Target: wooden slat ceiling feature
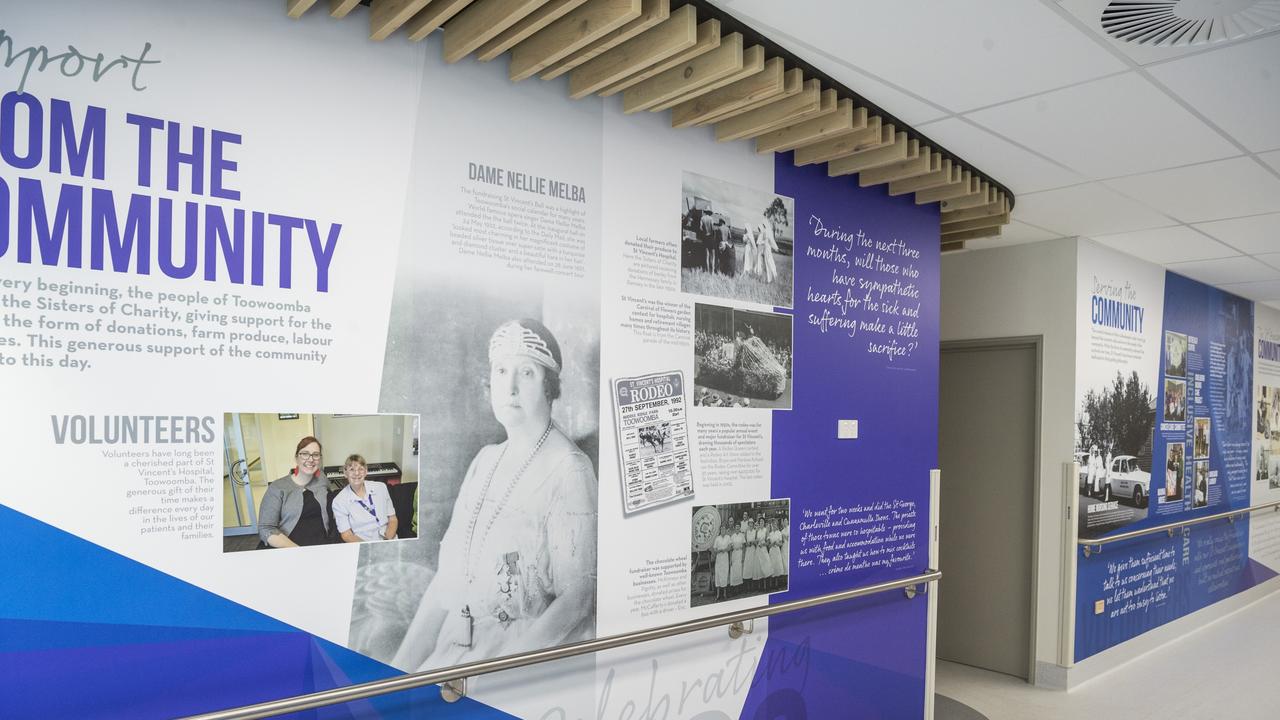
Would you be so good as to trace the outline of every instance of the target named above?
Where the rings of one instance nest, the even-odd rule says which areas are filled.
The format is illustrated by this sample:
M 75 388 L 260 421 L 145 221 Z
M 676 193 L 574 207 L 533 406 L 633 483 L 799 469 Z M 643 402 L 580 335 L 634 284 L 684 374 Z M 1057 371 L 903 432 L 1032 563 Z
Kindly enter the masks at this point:
M 766 132 L 813 117 L 823 111 L 822 104 L 823 94 L 819 80 L 805 80 L 802 90 L 797 94 L 773 102 L 760 108 L 724 120 L 716 124 L 716 137 L 719 142 L 755 137 Z M 830 111 L 834 111 L 836 106 L 836 94 L 832 91 L 831 96 Z
M 360 0 L 330 0 L 329 5 L 330 8 L 329 13 L 333 18 L 343 18 L 360 4 Z
M 311 8 L 315 4 L 316 0 L 286 0 L 286 13 L 288 17 L 295 19 L 299 18 Z
M 999 214 L 967 220 L 942 224 L 941 228 L 943 233 L 951 233 L 991 227 L 997 227 L 1002 226 L 1008 223 L 1010 219 L 1008 212 Z
M 672 13 L 668 19 L 653 29 L 633 38 L 577 67 L 571 72 L 569 83 L 570 97 L 580 99 L 611 84 L 635 75 L 693 47 L 697 41 L 697 25 L 696 14 L 691 6 L 685 6 Z
M 590 0 L 539 31 L 532 37 L 516 46 L 511 53 L 509 76 L 512 81 L 521 81 L 529 78 L 563 58 L 599 39 L 606 34 L 639 17 L 641 12 L 641 0 Z
M 918 141 L 911 141 L 905 132 L 897 131 L 892 124 L 885 124 L 883 129 L 887 132 L 887 142 L 828 161 L 828 176 L 835 177 L 858 173 L 900 161 L 911 159 L 919 155 Z
M 392 34 L 427 5 L 430 0 L 373 0 L 370 7 L 370 38 L 374 40 L 383 40 Z
M 942 201 L 941 208 L 944 211 L 959 210 L 971 208 L 989 204 L 995 202 L 996 190 L 986 181 L 980 181 L 977 191 L 955 198 L 947 198 Z
M 998 237 L 1002 235 L 1002 227 L 993 227 L 942 234 L 941 241 L 945 244 L 989 237 Z
M 979 179 L 968 170 L 961 170 L 959 180 L 928 189 L 917 191 L 915 195 L 915 204 L 925 204 L 959 197 L 977 192 L 980 183 Z M 953 167 L 953 171 L 957 169 Z
M 571 11 L 584 4 L 588 0 L 550 0 L 479 48 L 476 53 L 477 58 L 485 63 L 494 59 Z
M 629 113 L 650 109 L 667 101 L 685 96 L 692 91 L 733 75 L 742 69 L 744 59 L 743 36 L 737 32 L 723 38 L 718 47 L 688 62 L 665 71 L 626 89 L 623 93 L 623 111 Z
M 943 225 L 979 218 L 1009 213 L 1009 202 L 1003 193 L 998 193 L 997 202 L 973 208 L 941 213 L 941 221 Z
M 686 93 L 662 103 L 649 110 L 654 112 L 670 109 L 708 93 L 722 89 L 763 71 L 765 63 L 765 50 L 759 45 L 746 48 L 743 52 L 743 63 L 741 68 L 727 76 L 706 84 L 698 86 Z
M 676 54 L 653 66 L 622 80 L 613 83 L 598 92 L 601 96 L 608 97 L 672 69 L 683 65 L 703 55 L 718 49 L 722 41 L 720 24 L 718 20 L 712 19 L 698 24 L 695 44 L 687 50 Z
M 821 142 L 831 137 L 843 135 L 862 128 L 855 125 L 853 101 L 849 99 L 838 99 L 835 92 L 825 93 L 823 98 L 824 106 L 833 100 L 835 105 L 834 111 L 821 114 L 813 118 L 766 133 L 756 138 L 756 151 L 760 153 L 788 151 L 805 145 Z
M 402 28 L 411 40 L 418 41 L 443 28 L 443 58 L 450 64 L 474 54 L 481 62 L 508 56 L 510 77 L 514 82 L 537 76 L 547 81 L 567 74 L 569 95 L 574 99 L 621 94 L 624 112 L 671 110 L 672 128 L 715 126 L 716 141 L 754 140 L 757 153 L 792 152 L 795 165 L 826 163 L 829 176 L 857 175 L 860 188 L 886 185 L 891 196 L 914 195 L 916 204 L 939 203 L 942 250 L 963 249 L 966 240 L 997 236 L 1010 220 L 1013 198 L 987 177 L 876 110 L 856 106 L 846 90 L 822 86 L 832 82 L 824 76 L 810 77 L 811 68 L 786 68 L 793 57 L 770 57 L 763 46 L 749 44 L 741 33 L 724 34 L 716 10 L 701 3 L 682 3 L 673 11 L 669 0 L 328 0 L 328 13 L 336 18 L 348 17 L 360 4 L 369 4 L 370 38 L 382 41 Z M 318 0 L 285 0 L 286 15 L 296 19 L 310 10 Z
M 671 14 L 669 0 L 643 0 L 640 15 L 636 18 L 559 61 L 540 73 L 540 77 L 545 80 L 553 79 L 653 28 L 668 20 Z
M 409 36 L 410 40 L 419 41 L 438 29 L 473 2 L 475 0 L 433 0 L 429 5 L 405 23 L 404 27 Z
M 444 25 L 444 59 L 449 63 L 458 62 L 512 26 L 544 4 L 545 0 L 475 0 Z
M 889 195 L 897 196 L 937 187 L 952 182 L 958 182 L 960 178 L 960 169 L 953 166 L 952 160 L 948 158 L 943 158 L 939 169 L 934 170 L 926 174 L 907 179 L 889 182 Z
M 830 133 L 829 139 L 797 148 L 793 160 L 797 166 L 825 162 L 859 150 L 878 146 L 892 140 L 891 131 L 886 139 L 882 140 L 883 131 L 881 118 L 877 116 L 869 116 L 865 108 L 855 108 L 854 126 L 847 132 Z
M 868 187 L 921 176 L 940 169 L 942 160 L 941 155 L 934 153 L 930 147 L 920 147 L 918 153 L 913 158 L 910 150 L 908 159 L 902 160 L 860 172 L 858 180 L 860 187 Z M 918 144 L 917 139 L 910 142 Z
M 761 70 L 747 77 L 672 107 L 672 126 L 678 128 L 691 126 L 761 100 L 772 100 L 784 91 L 784 66 L 781 58 L 772 58 L 764 62 Z M 760 53 L 763 59 L 763 48 Z
M 769 105 L 779 100 L 799 94 L 804 86 L 804 80 L 803 71 L 796 69 L 784 72 L 782 90 L 776 94 L 765 96 L 737 107 L 723 111 L 699 121 L 694 124 L 700 126 L 714 124 L 728 119 Z M 768 62 L 776 60 L 781 62 L 781 58 L 771 58 Z M 766 63 L 766 72 L 770 71 Z

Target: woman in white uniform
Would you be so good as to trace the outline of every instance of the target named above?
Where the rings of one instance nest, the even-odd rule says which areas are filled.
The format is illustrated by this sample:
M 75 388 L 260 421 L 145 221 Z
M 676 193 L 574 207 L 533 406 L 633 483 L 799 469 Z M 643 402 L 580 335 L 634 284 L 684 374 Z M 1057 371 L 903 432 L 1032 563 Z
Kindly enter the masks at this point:
M 736 528 L 731 532 L 729 564 L 730 566 L 729 593 L 736 593 L 743 583 L 744 577 L 744 551 L 746 543 L 745 533 L 740 529 Z
M 743 578 L 747 585 L 747 589 L 750 593 L 755 591 L 755 581 L 760 577 L 760 567 L 756 551 L 757 543 L 757 533 L 752 520 L 748 517 L 744 522 L 745 529 L 743 534 L 745 542 L 743 565 Z
M 777 519 L 770 521 L 770 530 L 768 540 L 768 552 L 771 563 L 771 577 L 770 584 L 775 587 L 779 584 L 779 580 L 785 573 L 781 550 L 782 544 L 782 533 L 778 528 Z
M 726 599 L 729 585 L 729 553 L 731 542 L 728 525 L 724 524 L 720 527 L 720 532 L 714 540 L 712 547 L 714 555 L 714 584 L 716 591 L 716 600 L 718 601 Z
M 551 420 L 552 404 L 560 396 L 561 350 L 550 330 L 537 320 L 523 319 L 503 323 L 490 338 L 488 392 L 493 414 L 506 431 L 506 441 L 481 448 L 468 469 L 440 547 L 438 568 L 391 664 L 405 670 L 429 669 L 539 649 L 588 638 L 594 634 L 596 551 L 596 480 L 590 460 Z
M 757 537 L 756 551 L 758 571 L 757 578 L 757 591 L 763 591 L 767 589 L 769 579 L 772 575 L 772 565 L 768 550 L 769 534 L 769 529 L 762 513 L 756 519 Z
M 398 529 L 398 521 L 388 489 L 382 482 L 366 481 L 367 463 L 361 455 L 351 454 L 344 463 L 343 474 L 349 483 L 333 498 L 332 513 L 337 531 L 344 542 L 352 543 L 394 539 Z

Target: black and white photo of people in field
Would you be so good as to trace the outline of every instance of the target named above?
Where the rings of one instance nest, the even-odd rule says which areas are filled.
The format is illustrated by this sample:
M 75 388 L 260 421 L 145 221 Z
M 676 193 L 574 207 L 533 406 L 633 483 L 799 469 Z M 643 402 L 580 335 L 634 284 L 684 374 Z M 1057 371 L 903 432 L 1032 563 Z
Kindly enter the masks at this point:
M 687 172 L 683 176 L 681 222 L 681 291 L 748 301 L 779 307 L 793 307 L 794 199 Z

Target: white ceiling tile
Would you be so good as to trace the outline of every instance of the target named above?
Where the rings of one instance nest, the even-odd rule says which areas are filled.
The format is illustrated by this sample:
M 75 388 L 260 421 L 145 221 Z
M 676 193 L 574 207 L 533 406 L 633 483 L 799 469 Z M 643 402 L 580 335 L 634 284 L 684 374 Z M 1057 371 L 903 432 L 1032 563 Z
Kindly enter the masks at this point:
M 1258 253 L 1280 251 L 1280 213 L 1275 213 L 1196 224 L 1196 228 L 1245 253 Z
M 1268 306 L 1276 309 L 1280 309 L 1280 301 L 1274 301 L 1270 302 L 1263 303 Z
M 1280 253 L 1268 253 L 1264 254 L 1259 254 L 1254 256 L 1255 258 L 1268 265 L 1275 268 L 1280 269 Z
M 1280 172 L 1280 150 L 1259 154 L 1257 157 L 1279 172 Z
M 1077 184 L 1085 180 L 1081 176 L 1054 163 L 1046 160 L 982 128 L 958 118 L 948 118 L 919 127 L 920 131 L 953 152 L 975 164 L 984 171 L 1011 189 L 1015 195 Z
M 1176 223 L 1167 217 L 1125 197 L 1098 183 L 1090 183 L 1071 187 L 1017 196 L 1013 217 L 1064 236 L 1082 235 L 1091 237 L 1172 225 Z
M 1280 280 L 1264 281 L 1223 285 L 1223 289 L 1245 298 L 1257 301 L 1271 301 L 1280 300 Z
M 779 2 L 775 0 L 736 0 L 719 3 L 730 13 L 769 35 L 766 24 L 885 80 L 951 110 L 963 111 L 1122 71 L 1124 64 L 1047 6 L 1025 0 L 984 0 L 979 11 L 972 4 L 947 0 L 918 0 L 914 2 Z
M 1220 286 L 1228 284 L 1280 280 L 1280 270 L 1266 265 L 1253 257 L 1245 256 L 1238 256 L 1229 258 L 1183 263 L 1168 264 L 1167 269 L 1211 285 Z
M 1137 73 L 1126 73 L 968 114 L 968 118 L 1093 179 L 1140 173 L 1178 165 L 1238 155 L 1236 148 Z
M 1166 213 L 1183 222 L 1192 223 L 1280 211 L 1280 179 L 1249 157 L 1237 158 L 1172 169 L 1105 181 L 1108 186 Z
M 1149 67 L 1150 74 L 1191 104 L 1206 117 L 1254 152 L 1280 148 L 1280 33 L 1259 38 Z
M 1171 227 L 1119 234 L 1099 236 L 1093 238 L 1102 244 L 1151 262 L 1162 265 L 1172 263 L 1240 256 L 1240 253 L 1186 226 L 1179 225 Z

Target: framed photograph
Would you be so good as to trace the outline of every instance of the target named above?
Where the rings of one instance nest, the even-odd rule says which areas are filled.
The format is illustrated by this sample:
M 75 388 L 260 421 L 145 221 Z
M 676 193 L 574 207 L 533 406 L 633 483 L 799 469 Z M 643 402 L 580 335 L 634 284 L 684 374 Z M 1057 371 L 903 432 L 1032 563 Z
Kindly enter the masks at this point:
M 1164 375 L 1169 376 L 1186 378 L 1186 360 L 1188 349 L 1188 338 L 1187 334 L 1165 331 L 1165 360 Z
M 790 499 L 774 499 L 762 501 L 714 505 L 694 506 L 691 511 L 690 555 L 691 559 L 690 593 L 691 607 L 786 591 L 789 585 L 790 549 Z
M 693 404 L 698 407 L 791 409 L 792 402 L 792 316 L 783 314 L 755 311 L 698 303 L 695 307 L 694 330 L 694 381 Z
M 1164 385 L 1164 412 L 1163 419 L 1167 422 L 1185 422 L 1186 416 L 1186 380 L 1166 378 Z
M 682 180 L 681 242 L 681 288 L 683 292 L 721 297 L 789 308 L 793 306 L 794 240 L 794 202 L 792 198 L 685 171 Z

